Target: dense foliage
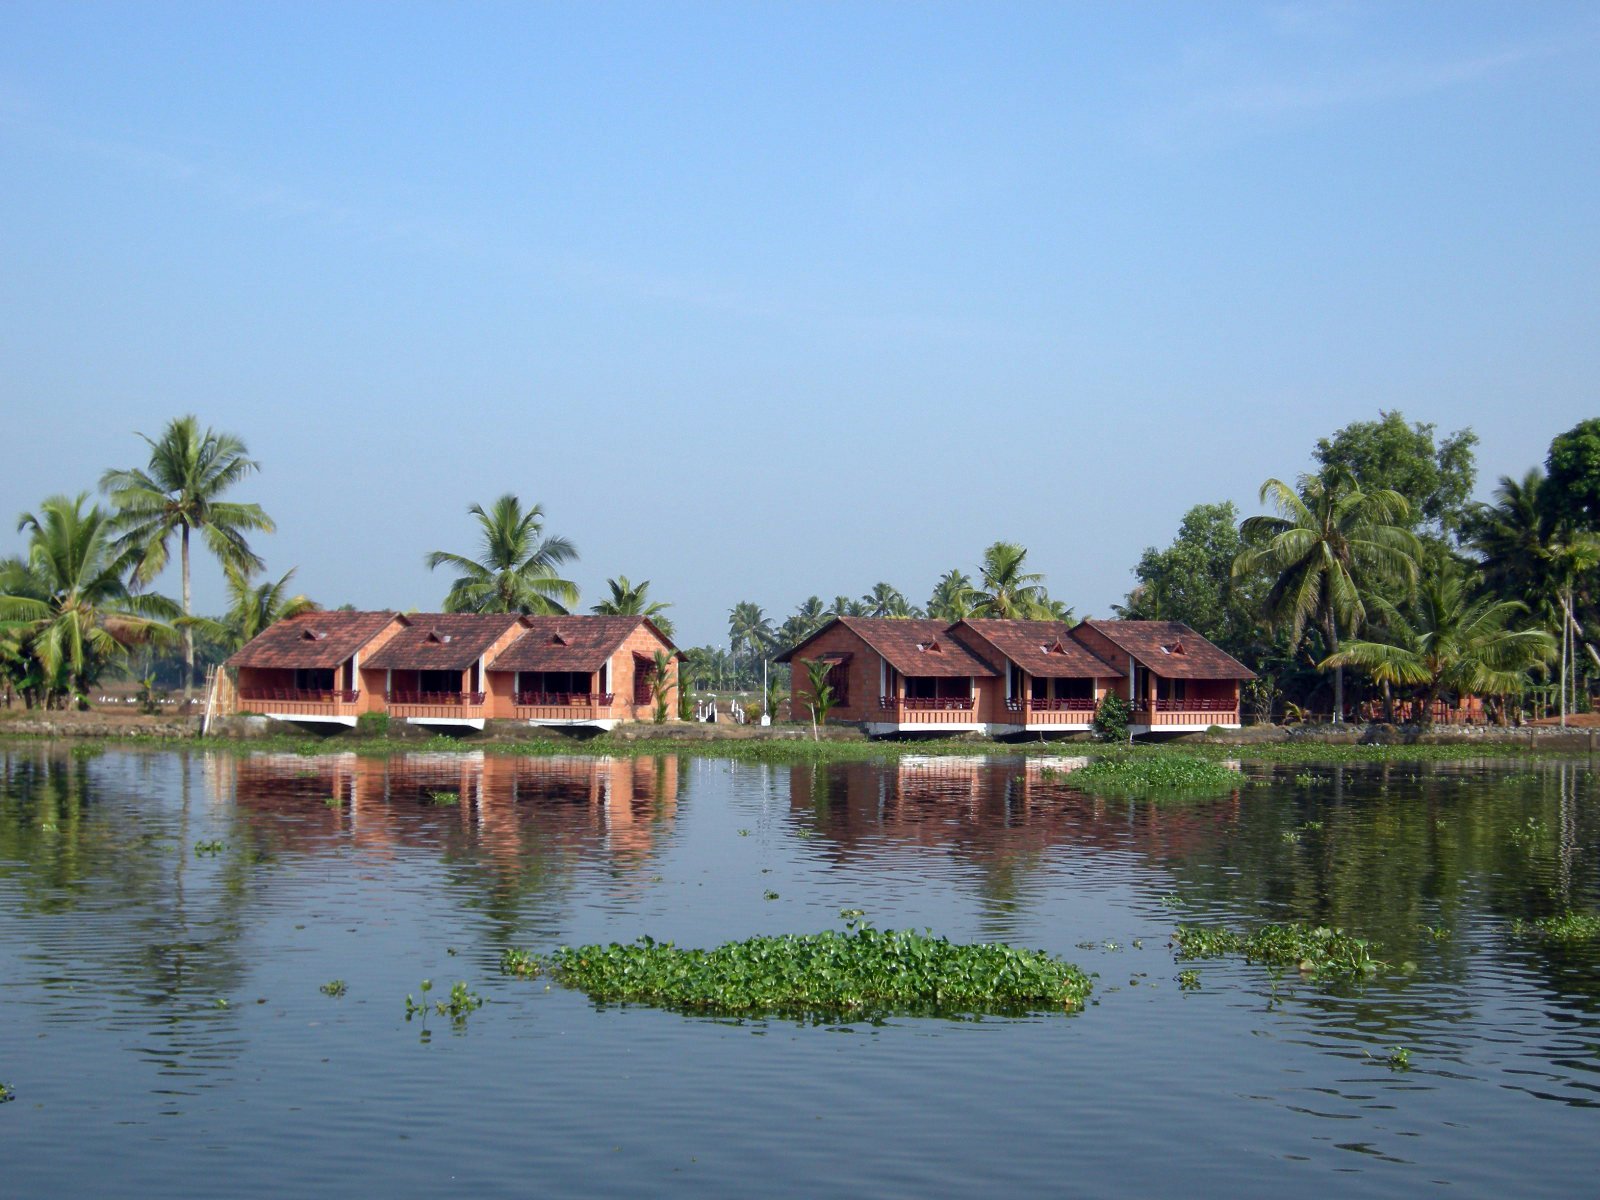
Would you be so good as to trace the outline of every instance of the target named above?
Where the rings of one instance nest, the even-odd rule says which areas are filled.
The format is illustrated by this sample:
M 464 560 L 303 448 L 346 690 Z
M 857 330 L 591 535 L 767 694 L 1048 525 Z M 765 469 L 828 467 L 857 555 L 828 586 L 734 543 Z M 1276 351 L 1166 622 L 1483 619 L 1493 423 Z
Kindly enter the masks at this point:
M 876 929 L 862 924 L 846 932 L 756 937 L 709 950 L 685 949 L 644 937 L 633 943 L 562 948 L 546 958 L 515 950 L 507 951 L 501 964 L 507 973 L 526 977 L 544 973 L 600 1002 L 643 1003 L 696 1014 L 753 1017 L 771 1015 L 820 1020 L 869 1019 L 897 1014 L 953 1016 L 1080 1009 L 1092 989 L 1091 979 L 1076 966 L 1045 953 L 998 944 L 958 944 L 929 933 Z
M 1212 760 L 1176 753 L 1137 753 L 1124 756 L 1106 756 L 1068 773 L 1051 775 L 1079 790 L 1091 793 L 1142 796 L 1169 794 L 1225 794 L 1241 787 L 1244 779 L 1238 770 Z

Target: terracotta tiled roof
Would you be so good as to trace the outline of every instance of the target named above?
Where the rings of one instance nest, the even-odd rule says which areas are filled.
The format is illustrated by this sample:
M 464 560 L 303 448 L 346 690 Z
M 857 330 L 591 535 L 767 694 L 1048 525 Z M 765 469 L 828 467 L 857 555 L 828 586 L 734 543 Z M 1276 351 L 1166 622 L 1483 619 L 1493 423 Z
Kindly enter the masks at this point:
M 1001 654 L 1032 676 L 1043 678 L 1095 678 L 1120 677 L 1126 671 L 1104 661 L 1071 637 L 1068 625 L 1058 622 L 997 619 L 968 619 L 953 627 L 957 635 L 982 639 L 978 648 L 981 653 L 985 644 L 990 650 L 988 657 Z
M 1098 632 L 1158 675 L 1166 678 L 1247 680 L 1256 677 L 1252 671 L 1185 624 L 1178 622 L 1124 620 L 1086 620 L 1079 628 L 1086 626 Z
M 573 616 L 527 618 L 530 629 L 488 663 L 488 669 L 498 671 L 593 671 L 602 666 L 630 635 L 642 625 L 654 631 L 669 652 L 677 653 L 672 643 L 644 616 L 577 615 Z
M 465 670 L 513 625 L 525 619 L 515 614 L 441 613 L 409 615 L 410 627 L 395 635 L 364 665 L 376 669 L 419 670 Z
M 227 666 L 263 669 L 329 668 L 341 665 L 398 618 L 403 623 L 406 619 L 393 612 L 317 611 L 281 620 L 261 633 L 227 660 Z
M 846 627 L 903 675 L 955 677 L 971 676 L 990 677 L 999 673 L 953 635 L 947 623 L 934 619 L 910 619 L 839 617 L 822 628 L 827 629 L 836 624 Z M 802 649 L 824 631 L 819 632 L 778 657 L 776 662 L 794 661 Z

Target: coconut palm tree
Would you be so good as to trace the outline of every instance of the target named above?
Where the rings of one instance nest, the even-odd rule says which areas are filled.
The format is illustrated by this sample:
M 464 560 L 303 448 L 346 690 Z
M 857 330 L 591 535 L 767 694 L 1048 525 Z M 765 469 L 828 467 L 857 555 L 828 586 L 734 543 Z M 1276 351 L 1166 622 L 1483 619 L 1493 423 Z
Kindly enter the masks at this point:
M 903 618 L 915 615 L 906 598 L 902 593 L 887 582 L 879 582 L 860 600 L 864 615 L 871 618 Z
M 1519 480 L 1501 475 L 1492 505 L 1477 505 L 1467 520 L 1467 541 L 1480 555 L 1480 570 L 1487 585 L 1503 598 L 1546 603 L 1551 601 L 1546 548 L 1553 531 L 1553 523 L 1541 504 L 1542 470 L 1534 466 Z
M 842 595 L 836 595 L 826 609 L 825 616 L 829 618 L 846 617 L 858 617 L 866 615 L 865 607 L 861 602 Z
M 0 594 L 0 628 L 21 632 L 25 651 L 40 663 L 43 688 L 47 693 L 71 692 L 82 698 L 105 662 L 133 645 L 169 637 L 178 608 L 162 596 L 132 593 L 127 585 L 140 551 L 117 540 L 111 518 L 96 505 L 85 509 L 87 492 L 72 498 L 54 495 L 41 504 L 38 514 L 24 513 L 17 528 L 31 534 L 25 562 L 10 561 L 0 576 L 6 594 Z
M 739 602 L 729 612 L 729 634 L 730 644 L 736 661 L 742 649 L 747 662 L 761 655 L 774 644 L 776 636 L 771 621 L 760 607 L 752 602 Z
M 1308 624 L 1314 623 L 1322 633 L 1334 674 L 1334 722 L 1343 720 L 1343 660 L 1338 658 L 1341 633 L 1358 631 L 1366 616 L 1362 584 L 1396 580 L 1414 584 L 1421 543 L 1405 526 L 1410 509 L 1405 499 L 1392 489 L 1363 490 L 1350 472 L 1331 468 L 1322 474 L 1300 476 L 1297 490 L 1272 477 L 1262 485 L 1259 499 L 1277 509 L 1279 516 L 1254 516 L 1241 523 L 1241 535 L 1249 545 L 1233 562 L 1233 577 L 1264 573 L 1271 585 L 1264 602 L 1269 622 L 1289 628 L 1292 647 L 1300 644 Z
M 296 570 L 291 569 L 276 581 L 256 584 L 251 574 L 240 567 L 230 564 L 223 567 L 229 600 L 228 610 L 220 621 L 202 617 L 183 618 L 177 623 L 186 628 L 193 628 L 230 650 L 236 650 L 279 621 L 308 612 L 320 610 L 321 606 L 303 594 L 290 595 L 288 589 Z
M 1349 640 L 1320 664 L 1324 668 L 1350 665 L 1364 668 L 1379 682 L 1420 688 L 1420 724 L 1431 722 L 1433 704 L 1445 691 L 1498 696 L 1523 689 L 1529 669 L 1555 656 L 1555 639 L 1543 629 L 1511 629 L 1512 620 L 1528 611 L 1523 604 L 1486 595 L 1471 598 L 1469 585 L 1457 565 L 1441 555 L 1425 572 L 1416 597 L 1404 612 L 1380 597 L 1370 599 L 1387 633 L 1387 641 Z
M 122 533 L 118 552 L 136 551 L 131 570 L 136 587 L 147 585 L 168 565 L 172 536 L 177 533 L 180 545 L 182 614 L 192 617 L 191 564 L 191 534 L 198 529 L 209 550 L 224 564 L 231 563 L 252 571 L 262 566 L 246 539 L 247 532 L 274 532 L 275 525 L 260 506 L 224 500 L 222 495 L 259 467 L 239 437 L 201 427 L 193 414 L 171 420 L 158 440 L 138 433 L 151 449 L 147 467 L 106 471 L 99 484 L 116 507 L 115 528 Z M 183 628 L 185 699 L 192 695 L 194 671 L 193 628 Z
M 556 574 L 559 565 L 578 558 L 576 546 L 565 537 L 543 536 L 543 509 L 536 504 L 524 510 L 518 496 L 506 492 L 487 509 L 473 503 L 467 512 L 478 519 L 483 546 L 478 560 L 441 550 L 427 554 L 425 561 L 430 570 L 446 565 L 460 572 L 444 600 L 444 610 L 450 612 L 510 613 L 564 615 L 578 602 L 578 586 Z
M 591 612 L 601 615 L 637 615 L 649 618 L 669 640 L 674 636 L 674 624 L 664 614 L 670 603 L 650 601 L 648 597 L 649 579 L 634 586 L 624 575 L 607 581 L 610 592 L 609 597 L 592 606 Z
M 970 578 L 966 573 L 953 568 L 942 576 L 935 586 L 926 607 L 928 616 L 953 623 L 972 616 L 977 597 Z
M 1009 619 L 1028 619 L 1036 614 L 1045 598 L 1042 574 L 1025 572 L 1023 568 L 1027 553 L 1025 548 L 1016 543 L 996 542 L 985 550 L 980 567 L 980 579 L 972 612 L 972 616 Z

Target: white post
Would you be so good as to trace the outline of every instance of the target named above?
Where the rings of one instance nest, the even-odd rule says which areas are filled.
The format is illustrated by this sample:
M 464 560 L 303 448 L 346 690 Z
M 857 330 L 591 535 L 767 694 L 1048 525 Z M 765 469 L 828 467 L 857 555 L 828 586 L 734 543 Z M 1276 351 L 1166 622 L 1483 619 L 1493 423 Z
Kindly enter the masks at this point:
M 763 656 L 762 718 L 760 723 L 764 727 L 771 725 L 771 714 L 768 708 L 768 660 Z

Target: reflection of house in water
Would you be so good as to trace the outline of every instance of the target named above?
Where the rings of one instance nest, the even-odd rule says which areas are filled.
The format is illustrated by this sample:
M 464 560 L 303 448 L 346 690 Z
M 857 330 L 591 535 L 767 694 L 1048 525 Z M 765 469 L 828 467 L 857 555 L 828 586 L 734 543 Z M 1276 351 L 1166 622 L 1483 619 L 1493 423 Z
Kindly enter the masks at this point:
M 373 759 L 350 754 L 315 757 L 263 754 L 231 759 L 231 790 L 238 809 L 256 824 L 268 824 L 277 844 L 310 853 L 351 842 L 369 852 L 466 844 L 500 860 L 601 849 L 628 861 L 650 855 L 658 834 L 675 819 L 678 794 L 677 758 L 527 757 L 448 753 L 413 753 Z
M 1089 796 L 1070 787 L 1070 779 L 1045 770 L 1075 765 L 1067 757 L 1007 764 L 979 757 L 906 756 L 893 765 L 866 762 L 794 766 L 790 774 L 790 808 L 795 821 L 827 839 L 831 857 L 841 862 L 919 850 L 941 852 L 969 862 L 984 872 L 984 893 L 1008 900 L 1024 872 L 1042 865 L 1046 856 L 1130 851 L 1156 864 L 1212 846 L 1229 836 L 1238 816 L 1238 798 L 1178 807 Z

